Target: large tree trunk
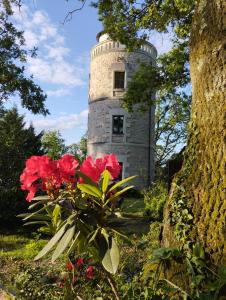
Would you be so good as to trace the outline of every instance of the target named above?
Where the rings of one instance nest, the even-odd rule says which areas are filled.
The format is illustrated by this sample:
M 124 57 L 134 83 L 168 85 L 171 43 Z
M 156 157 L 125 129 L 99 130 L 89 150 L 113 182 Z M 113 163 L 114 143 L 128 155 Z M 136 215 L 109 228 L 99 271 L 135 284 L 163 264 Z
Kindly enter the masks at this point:
M 226 264 L 226 158 L 225 148 L 226 138 L 226 98 L 225 90 L 226 86 L 225 71 L 225 58 L 226 41 L 225 37 L 226 21 L 225 15 L 226 11 L 225 0 L 200 0 L 197 5 L 193 20 L 191 38 L 191 53 L 190 58 L 192 89 L 192 112 L 190 128 L 190 135 L 185 160 L 182 169 L 176 178 L 167 203 L 164 214 L 164 219 L 163 242 L 165 246 L 173 245 L 190 240 L 196 241 L 200 243 L 210 255 L 213 261 L 217 264 Z M 190 213 L 194 218 L 190 220 Z M 177 222 L 180 226 L 174 227 Z M 182 212 L 183 208 L 188 210 Z

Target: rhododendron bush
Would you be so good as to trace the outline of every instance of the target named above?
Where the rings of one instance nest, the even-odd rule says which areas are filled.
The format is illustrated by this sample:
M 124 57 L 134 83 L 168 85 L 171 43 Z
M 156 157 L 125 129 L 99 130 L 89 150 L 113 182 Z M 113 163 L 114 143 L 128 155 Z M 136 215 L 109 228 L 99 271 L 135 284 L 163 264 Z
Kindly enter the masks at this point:
M 51 252 L 52 256 L 52 261 L 54 261 L 63 253 L 77 256 L 85 252 L 89 253 L 95 261 L 101 263 L 104 269 L 108 272 L 114 274 L 117 270 L 119 262 L 119 250 L 114 236 L 118 234 L 123 234 L 116 226 L 115 220 L 122 218 L 117 203 L 122 194 L 133 187 L 125 185 L 136 176 L 130 177 L 120 181 L 116 181 L 121 171 L 121 167 L 115 155 L 111 154 L 95 160 L 89 156 L 80 164 L 72 155 L 67 154 L 58 160 L 52 160 L 47 156 L 33 156 L 27 160 L 25 168 L 20 178 L 21 182 L 21 189 L 29 191 L 26 200 L 32 204 L 28 207 L 32 212 L 21 215 L 28 224 L 38 224 L 48 227 L 50 222 L 52 227 L 53 236 L 47 244 L 35 258 L 36 261 Z

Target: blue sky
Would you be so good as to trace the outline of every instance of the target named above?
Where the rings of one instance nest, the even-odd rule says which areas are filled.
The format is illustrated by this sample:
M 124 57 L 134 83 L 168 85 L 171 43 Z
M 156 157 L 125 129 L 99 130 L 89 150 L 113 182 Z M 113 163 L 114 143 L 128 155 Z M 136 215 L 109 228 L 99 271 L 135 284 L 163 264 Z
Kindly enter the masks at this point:
M 81 4 L 79 1 L 49 0 L 37 0 L 32 1 L 26 0 L 20 12 L 16 7 L 14 17 L 15 23 L 18 28 L 23 30 L 26 42 L 27 48 L 38 47 L 37 58 L 28 58 L 27 65 L 27 70 L 28 74 L 33 74 L 35 82 L 39 84 L 47 95 L 46 105 L 51 114 L 46 117 L 40 116 L 35 116 L 26 110 L 21 108 L 18 101 L 12 100 L 10 105 L 16 104 L 25 117 L 28 124 L 32 122 L 37 132 L 41 130 L 59 130 L 67 145 L 78 141 L 87 129 L 88 99 L 89 53 L 90 49 L 96 42 L 96 34 L 102 29 L 102 25 L 98 20 L 97 11 L 87 3 L 81 11 L 74 13 L 71 20 L 63 25 L 63 21 L 68 12 L 75 8 L 79 8 Z M 159 53 L 167 51 L 170 47 L 170 35 L 156 34 L 151 35 L 150 40 L 156 47 Z

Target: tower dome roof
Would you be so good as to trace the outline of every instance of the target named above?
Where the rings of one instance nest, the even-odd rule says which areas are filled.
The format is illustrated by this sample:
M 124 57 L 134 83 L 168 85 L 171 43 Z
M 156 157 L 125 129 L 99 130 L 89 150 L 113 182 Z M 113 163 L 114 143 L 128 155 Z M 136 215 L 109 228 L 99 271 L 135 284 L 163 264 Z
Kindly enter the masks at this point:
M 102 42 L 106 40 L 110 39 L 110 38 L 109 34 L 104 31 L 100 31 L 96 36 L 97 43 L 98 42 Z

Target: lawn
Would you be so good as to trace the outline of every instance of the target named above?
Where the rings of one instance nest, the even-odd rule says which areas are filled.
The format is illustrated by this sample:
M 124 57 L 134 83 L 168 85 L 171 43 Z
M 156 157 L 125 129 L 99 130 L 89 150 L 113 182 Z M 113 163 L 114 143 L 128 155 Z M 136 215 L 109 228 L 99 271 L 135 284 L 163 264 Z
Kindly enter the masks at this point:
M 123 202 L 121 207 L 124 212 L 127 213 L 133 213 L 138 215 L 136 216 L 143 216 L 144 211 L 145 207 L 145 205 L 143 199 L 144 198 L 134 198 L 130 197 L 132 198 L 125 198 Z
M 20 277 L 24 280 L 27 290 L 31 289 L 35 289 L 39 280 L 41 287 L 43 279 L 49 282 L 46 286 L 55 291 L 60 288 L 55 283 L 51 285 L 51 278 L 59 274 L 63 270 L 65 263 L 64 257 L 60 259 L 59 263 L 54 265 L 50 263 L 48 259 L 40 262 L 34 262 L 33 259 L 38 252 L 43 248 L 47 241 L 41 235 L 31 231 L 30 227 L 21 227 L 20 229 L 6 230 L 0 229 L 0 299 L 12 299 L 13 295 L 17 295 L 21 293 L 21 289 L 19 277 Z M 123 227 L 127 233 L 136 232 L 140 235 L 149 231 L 150 219 L 144 216 L 144 203 L 142 198 L 131 198 L 133 197 L 124 199 L 122 206 L 123 218 L 116 224 L 121 228 Z M 39 299 L 38 293 L 35 297 L 32 293 L 32 299 Z M 134 220 L 127 218 L 129 216 L 133 216 Z M 38 278 L 36 284 L 34 278 Z M 45 291 L 39 291 L 40 295 Z M 25 297 L 21 299 L 29 299 Z M 7 297 L 5 292 L 7 292 Z

